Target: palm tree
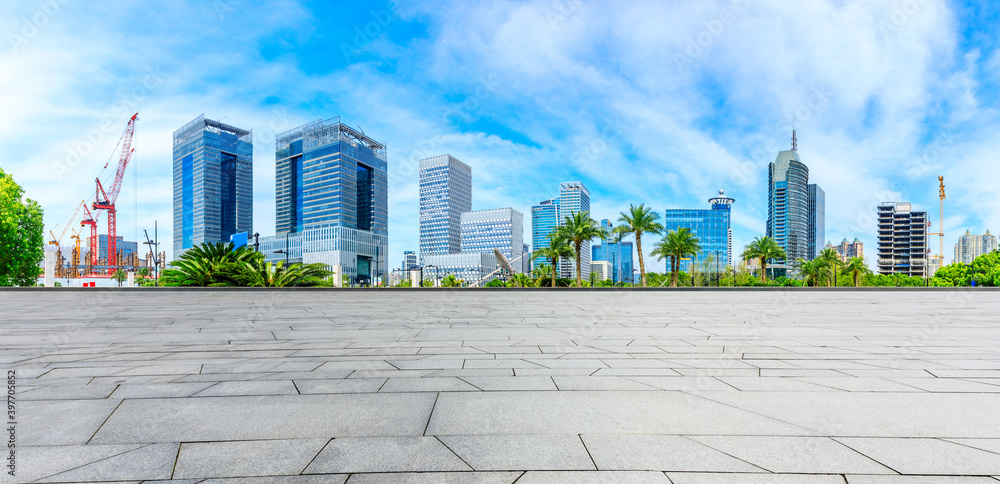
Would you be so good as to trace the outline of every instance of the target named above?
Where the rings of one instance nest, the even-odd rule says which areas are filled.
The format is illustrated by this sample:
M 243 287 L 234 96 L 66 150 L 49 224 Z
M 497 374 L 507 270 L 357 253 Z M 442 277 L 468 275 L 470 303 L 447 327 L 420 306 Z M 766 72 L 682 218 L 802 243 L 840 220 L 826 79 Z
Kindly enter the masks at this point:
M 659 214 L 644 206 L 644 203 L 638 206 L 630 205 L 629 211 L 620 213 L 619 221 L 623 224 L 621 229 L 616 229 L 623 233 L 630 234 L 634 234 L 637 248 L 642 285 L 643 287 L 647 286 L 647 281 L 644 263 L 641 239 L 644 233 L 649 233 L 660 234 L 663 229 L 663 225 L 655 221 L 659 219 Z
M 441 287 L 460 287 L 463 282 L 462 280 L 456 278 L 455 274 L 450 274 L 441 280 Z
M 863 258 L 859 257 L 852 257 L 846 264 L 845 271 L 851 274 L 854 282 L 855 288 L 859 286 L 861 276 L 871 273 L 871 271 L 865 263 Z
M 746 247 L 742 255 L 743 260 L 754 259 L 760 260 L 761 266 L 761 272 L 762 282 L 766 282 L 766 268 L 768 260 L 783 260 L 787 259 L 787 254 L 772 238 L 765 236 L 763 237 L 758 237 Z
M 689 228 L 681 228 L 676 231 L 669 231 L 665 237 L 655 245 L 651 255 L 657 255 L 659 260 L 666 258 L 670 258 L 670 264 L 671 274 L 670 281 L 670 287 L 677 287 L 680 260 L 690 256 L 694 256 L 702 250 L 698 239 L 693 234 Z
M 840 267 L 843 263 L 835 249 L 827 247 L 821 252 L 817 258 L 825 262 L 828 266 L 829 272 L 835 287 L 837 284 L 837 278 L 840 273 Z
M 236 279 L 242 285 L 253 287 L 312 287 L 329 285 L 328 279 L 332 273 L 325 264 L 315 263 L 309 264 L 293 263 L 286 266 L 284 261 L 273 262 L 265 262 L 262 257 L 236 263 L 233 269 L 237 271 Z
M 552 267 L 547 264 L 539 264 L 533 269 L 532 273 L 532 277 L 537 280 L 549 275 L 552 273 Z
M 582 247 L 584 243 L 598 237 L 608 237 L 607 232 L 599 226 L 598 222 L 589 216 L 589 211 L 584 211 L 580 212 L 571 212 L 571 215 L 565 217 L 563 225 L 557 228 L 563 235 L 566 240 L 572 244 L 575 252 L 576 282 L 577 287 L 582 287 L 582 276 L 581 257 Z
M 548 258 L 552 261 L 551 270 L 552 278 L 550 282 L 551 287 L 556 287 L 556 272 L 558 259 L 563 258 L 567 258 L 573 255 L 573 249 L 558 228 L 551 232 L 548 237 L 550 242 L 549 247 L 545 247 L 536 250 L 532 257 L 533 259 L 538 258 Z
M 127 281 L 127 272 L 120 268 L 115 270 L 111 278 L 117 282 L 118 282 L 118 286 L 121 287 L 123 282 Z
M 804 277 L 804 284 L 808 286 L 818 285 L 819 279 L 826 273 L 829 266 L 827 261 L 821 258 L 817 258 L 810 261 L 799 259 L 797 261 L 799 265 L 799 270 Z
M 521 273 L 517 273 L 513 275 L 511 281 L 514 283 L 516 287 L 527 287 L 532 284 L 531 278 L 527 274 Z
M 161 277 L 164 286 L 225 286 L 238 285 L 235 280 L 236 272 L 233 268 L 246 261 L 263 259 L 263 255 L 254 251 L 251 246 L 245 246 L 235 249 L 233 243 L 215 243 L 208 242 L 190 248 L 171 264 L 172 268 L 165 270 Z

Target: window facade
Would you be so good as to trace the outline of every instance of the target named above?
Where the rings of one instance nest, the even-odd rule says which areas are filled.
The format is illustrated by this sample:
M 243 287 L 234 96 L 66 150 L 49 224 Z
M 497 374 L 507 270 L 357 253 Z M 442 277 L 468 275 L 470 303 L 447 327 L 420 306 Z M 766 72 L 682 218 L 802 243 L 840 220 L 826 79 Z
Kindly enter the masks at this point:
M 204 242 L 228 242 L 231 235 L 242 232 L 252 232 L 253 156 L 252 132 L 209 119 L 202 115 L 173 133 L 173 203 L 174 257 L 179 256 L 184 250 Z
M 513 261 L 523 256 L 523 216 L 519 211 L 507 208 L 461 213 L 461 253 L 478 252 L 491 252 L 495 249 L 501 252 L 505 258 L 515 266 L 515 270 L 520 270 L 522 260 Z
M 461 252 L 461 213 L 472 211 L 472 184 L 471 167 L 450 155 L 443 155 L 422 160 L 419 164 L 419 202 L 420 206 L 419 219 L 420 258 L 430 255 L 448 254 Z

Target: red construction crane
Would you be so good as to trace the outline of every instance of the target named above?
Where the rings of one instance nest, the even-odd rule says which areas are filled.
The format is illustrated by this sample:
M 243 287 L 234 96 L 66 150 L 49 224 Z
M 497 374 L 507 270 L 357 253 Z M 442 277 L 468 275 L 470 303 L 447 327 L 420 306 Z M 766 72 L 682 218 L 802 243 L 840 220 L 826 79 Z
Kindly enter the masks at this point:
M 89 226 L 90 230 L 90 235 L 89 239 L 91 264 L 95 271 L 98 264 L 98 248 L 97 225 L 97 219 L 99 216 L 99 212 L 95 212 L 98 216 L 93 216 L 88 208 L 84 204 L 83 208 L 84 212 L 84 218 L 80 221 L 81 226 Z
M 105 192 L 99 178 L 95 179 L 96 183 L 96 198 L 92 207 L 96 210 L 106 210 L 108 214 L 108 233 L 107 264 L 109 268 L 117 265 L 116 226 L 116 212 L 115 203 L 121 189 L 122 183 L 127 165 L 134 151 L 132 147 L 135 125 L 138 116 L 138 112 L 130 118 L 121 140 L 121 152 L 114 181 L 109 191 Z M 96 239 L 96 222 L 92 230 L 92 237 Z M 96 251 L 92 244 L 92 255 Z

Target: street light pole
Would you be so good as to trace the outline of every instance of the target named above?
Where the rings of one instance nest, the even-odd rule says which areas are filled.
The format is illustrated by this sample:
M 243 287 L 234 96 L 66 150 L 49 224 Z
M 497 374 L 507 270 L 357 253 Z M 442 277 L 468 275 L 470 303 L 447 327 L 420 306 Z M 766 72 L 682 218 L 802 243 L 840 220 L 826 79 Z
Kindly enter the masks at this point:
M 716 254 L 717 270 L 717 287 L 720 287 L 721 274 L 720 269 L 720 263 L 719 250 L 714 250 L 715 256 Z

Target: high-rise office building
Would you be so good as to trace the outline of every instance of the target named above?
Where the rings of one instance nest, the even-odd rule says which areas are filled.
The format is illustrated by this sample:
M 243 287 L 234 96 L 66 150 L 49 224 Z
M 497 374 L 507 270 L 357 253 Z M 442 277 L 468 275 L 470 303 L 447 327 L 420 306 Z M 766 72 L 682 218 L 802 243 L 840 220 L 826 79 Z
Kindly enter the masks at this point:
M 499 251 L 517 268 L 521 267 L 523 251 L 523 215 L 518 211 L 511 208 L 500 208 L 496 209 L 467 212 L 461 214 L 460 234 L 462 253 L 479 252 L 491 252 L 495 249 Z
M 590 192 L 579 180 L 572 182 L 565 182 L 560 184 L 560 225 L 562 225 L 566 217 L 570 217 L 575 213 L 590 211 Z M 586 277 L 590 272 L 591 242 L 586 240 L 581 246 L 580 263 L 582 276 Z M 561 278 L 576 278 L 575 258 L 566 259 L 559 267 Z
M 807 186 L 808 194 L 808 260 L 815 259 L 824 248 L 825 234 L 825 193 L 817 184 L 810 184 Z
M 536 251 L 545 248 L 549 247 L 549 236 L 554 229 L 560 225 L 559 197 L 544 201 L 532 207 L 531 211 L 532 221 L 532 246 Z M 543 258 L 537 258 L 531 262 L 532 269 L 541 265 L 546 265 L 552 262 Z
M 768 213 L 766 235 L 774 240 L 786 252 L 788 259 L 772 265 L 775 269 L 787 271 L 799 259 L 808 259 L 809 251 L 809 209 L 808 168 L 800 161 L 797 151 L 797 140 L 793 130 L 792 150 L 780 151 L 774 162 L 769 164 Z
M 540 202 L 532 208 L 532 244 L 535 251 L 549 246 L 549 234 L 564 222 L 565 218 L 576 212 L 590 212 L 590 194 L 588 189 L 579 181 L 560 183 L 560 197 Z M 576 278 L 575 257 L 571 259 L 563 259 L 557 262 L 557 270 L 562 278 Z M 589 275 L 589 266 L 591 258 L 591 243 L 587 241 L 581 245 L 581 275 Z M 536 267 L 541 264 L 551 264 L 550 260 L 540 259 L 533 261 L 532 268 Z
M 958 263 L 971 264 L 976 257 L 996 251 L 998 247 L 998 240 L 996 236 L 990 234 L 990 230 L 986 230 L 984 235 L 972 235 L 968 229 L 962 237 L 961 235 L 955 245 L 953 263 Z
M 631 269 L 632 247 L 631 242 L 611 243 L 607 238 L 602 238 L 601 244 L 592 246 L 591 253 L 591 264 L 593 265 L 595 261 L 603 261 L 609 264 L 610 278 L 614 283 L 623 282 L 631 282 Z M 613 226 L 609 219 L 602 219 L 599 226 L 606 231 L 610 232 Z
M 404 271 L 409 271 L 413 267 L 417 265 L 417 256 L 415 251 L 404 251 L 403 261 L 402 262 L 401 269 Z
M 824 248 L 831 248 L 836 251 L 841 261 L 846 262 L 855 257 L 864 258 L 864 253 L 863 244 L 857 237 L 850 243 L 845 237 L 839 245 L 835 246 L 828 242 Z
M 623 282 L 632 283 L 634 282 L 634 249 L 632 241 L 623 241 L 621 244 L 621 253 L 622 259 L 621 268 L 622 280 Z
M 472 182 L 471 167 L 448 154 L 421 160 L 419 164 L 419 248 L 421 261 L 427 255 L 453 254 L 461 252 L 461 237 L 460 233 L 461 213 L 472 211 Z
M 724 196 L 724 191 L 720 189 L 719 196 L 708 200 L 711 204 L 711 209 L 667 209 L 663 223 L 665 233 L 683 228 L 688 228 L 699 241 L 702 250 L 691 259 L 680 261 L 680 270 L 690 273 L 694 270 L 701 272 L 717 272 L 730 265 L 732 244 L 731 229 L 731 206 L 736 200 Z M 669 259 L 665 264 L 669 271 Z
M 891 274 L 896 273 L 920 277 L 928 276 L 927 213 L 912 211 L 911 203 L 901 202 L 885 202 L 877 207 L 878 253 L 878 268 L 880 274 Z
M 353 282 L 364 284 L 373 283 L 388 271 L 388 185 L 386 148 L 383 144 L 344 124 L 337 118 L 312 122 L 278 135 L 276 139 L 276 236 L 260 238 L 261 250 L 269 261 L 285 260 L 308 263 L 317 262 L 340 268 Z
M 175 258 L 191 247 L 206 242 L 229 242 L 231 235 L 242 232 L 252 232 L 253 208 L 253 155 L 252 132 L 206 118 L 201 115 L 173 133 L 173 254 Z

